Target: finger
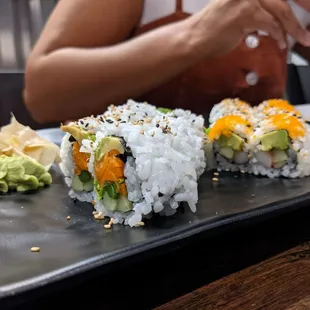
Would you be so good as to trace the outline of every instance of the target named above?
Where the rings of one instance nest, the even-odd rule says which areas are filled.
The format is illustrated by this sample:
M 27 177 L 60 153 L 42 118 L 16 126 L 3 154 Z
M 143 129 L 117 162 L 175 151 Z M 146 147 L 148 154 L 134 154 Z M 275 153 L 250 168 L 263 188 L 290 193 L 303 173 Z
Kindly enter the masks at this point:
M 307 11 L 310 12 L 310 1 L 308 0 L 295 0 L 294 2 L 300 6 Z
M 256 14 L 255 13 L 253 26 L 255 26 L 255 31 L 262 31 L 267 33 L 276 40 L 280 49 L 285 49 L 287 46 L 286 37 L 284 32 L 280 25 L 273 17 L 273 16 L 263 9 L 261 9 Z
M 305 29 L 303 29 L 295 16 L 288 3 L 282 0 L 260 0 L 262 7 L 272 15 L 281 25 L 285 32 L 289 34 L 299 43 L 306 46 L 310 46 L 310 33 Z

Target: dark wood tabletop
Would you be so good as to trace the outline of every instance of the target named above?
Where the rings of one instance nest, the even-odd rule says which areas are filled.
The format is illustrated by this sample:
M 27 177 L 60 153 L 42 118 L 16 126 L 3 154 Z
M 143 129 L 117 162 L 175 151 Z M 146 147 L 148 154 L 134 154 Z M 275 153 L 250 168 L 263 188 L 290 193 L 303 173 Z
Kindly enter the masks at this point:
M 213 282 L 157 308 L 157 310 L 188 309 L 278 309 L 310 309 L 310 243 L 306 242 L 298 246 L 286 251 L 255 265 L 225 277 Z
M 289 310 L 310 309 L 310 242 L 305 240 L 309 240 L 310 220 L 308 209 L 305 213 L 295 214 L 283 221 L 284 226 L 278 227 L 279 223 L 277 221 L 273 222 L 274 226 L 274 235 L 270 235 L 270 242 L 261 242 L 262 247 L 258 246 L 257 250 L 263 252 L 274 247 L 274 251 L 280 251 L 275 256 L 270 253 L 270 257 L 249 267 L 242 269 L 203 286 L 193 291 L 156 308 L 156 310 L 185 309 L 273 309 L 281 310 L 282 309 Z M 268 233 L 272 233 L 271 227 L 269 226 L 262 237 L 264 239 Z M 281 246 L 290 248 L 289 249 L 281 251 Z M 279 250 L 276 250 L 277 246 L 274 242 L 278 242 Z M 303 214 L 306 218 L 300 218 Z M 270 221 L 267 226 L 273 224 Z M 248 250 L 254 250 L 254 248 Z

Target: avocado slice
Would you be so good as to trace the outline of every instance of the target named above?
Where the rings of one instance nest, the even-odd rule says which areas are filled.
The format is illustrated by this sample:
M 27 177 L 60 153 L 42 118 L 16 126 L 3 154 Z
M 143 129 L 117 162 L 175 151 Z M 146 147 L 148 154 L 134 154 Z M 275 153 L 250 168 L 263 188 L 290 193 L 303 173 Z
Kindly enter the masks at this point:
M 80 145 L 82 144 L 82 140 L 88 138 L 88 133 L 75 125 L 63 125 L 60 127 L 62 131 L 69 133 Z
M 223 156 L 229 159 L 232 159 L 234 155 L 234 150 L 230 147 L 221 147 L 219 153 Z
M 262 151 L 269 151 L 275 148 L 275 149 L 284 150 L 288 149 L 289 145 L 289 139 L 288 134 L 286 130 L 281 130 L 277 131 L 273 131 L 262 136 L 261 139 Z
M 230 133 L 232 134 L 228 137 L 221 135 L 219 139 L 219 143 L 222 148 L 229 147 L 236 151 L 241 151 L 244 143 L 244 140 L 240 137 L 233 133 Z
M 115 149 L 119 151 L 123 155 L 125 151 L 123 146 L 119 138 L 115 137 L 106 137 L 101 140 L 99 145 L 95 153 L 95 157 L 97 161 L 101 160 L 104 155 L 108 152 Z

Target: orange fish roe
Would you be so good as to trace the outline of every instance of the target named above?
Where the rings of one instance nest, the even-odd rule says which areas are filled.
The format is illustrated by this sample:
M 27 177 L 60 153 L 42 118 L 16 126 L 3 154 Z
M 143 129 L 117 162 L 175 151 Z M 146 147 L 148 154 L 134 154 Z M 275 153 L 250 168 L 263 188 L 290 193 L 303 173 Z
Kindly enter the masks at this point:
M 271 99 L 267 101 L 266 100 L 266 105 L 264 108 L 264 112 L 268 111 L 270 109 L 274 108 L 279 109 L 284 111 L 293 112 L 297 115 L 300 115 L 300 113 L 295 109 L 293 105 L 290 104 L 287 100 L 281 99 Z
M 237 125 L 245 126 L 245 128 L 244 132 L 246 135 L 250 134 L 253 129 L 253 128 L 252 124 L 242 117 L 237 115 L 229 115 L 221 118 L 217 120 L 213 127 L 210 130 L 209 135 L 209 139 L 212 141 L 216 139 L 219 139 L 221 135 L 228 137 L 230 136 L 232 132 L 234 132 Z
M 80 175 L 82 171 L 88 171 L 88 168 L 89 154 L 80 152 L 80 146 L 78 142 L 76 140 L 73 144 L 72 149 L 72 154 L 75 167 L 74 173 L 77 175 Z
M 300 121 L 298 118 L 288 114 L 277 114 L 275 115 L 270 116 L 265 120 L 269 123 L 276 127 L 277 130 L 286 130 L 291 139 L 295 139 L 299 137 L 304 137 L 306 132 L 306 130 L 304 126 Z

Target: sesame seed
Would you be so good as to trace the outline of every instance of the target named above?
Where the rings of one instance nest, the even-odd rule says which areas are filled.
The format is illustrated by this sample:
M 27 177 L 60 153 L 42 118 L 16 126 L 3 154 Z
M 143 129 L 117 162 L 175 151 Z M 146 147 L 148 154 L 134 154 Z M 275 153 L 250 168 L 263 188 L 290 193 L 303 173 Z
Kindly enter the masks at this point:
M 31 250 L 31 252 L 40 252 L 40 247 L 32 247 Z
M 109 224 L 107 224 L 103 226 L 105 227 L 103 228 L 107 229 L 111 229 L 112 226 Z
M 95 200 L 92 200 L 91 203 L 93 205 L 95 205 Z
M 212 181 L 217 182 L 219 181 L 218 178 L 212 178 Z
M 94 218 L 98 220 L 103 220 L 105 218 L 103 213 L 101 212 L 97 213 L 99 214 L 94 214 Z
M 216 176 L 219 176 L 219 173 L 218 172 L 214 172 L 215 177 Z
M 70 220 L 72 218 L 69 216 L 67 216 L 67 220 Z
M 139 132 L 143 135 L 144 134 L 144 130 L 142 130 Z

